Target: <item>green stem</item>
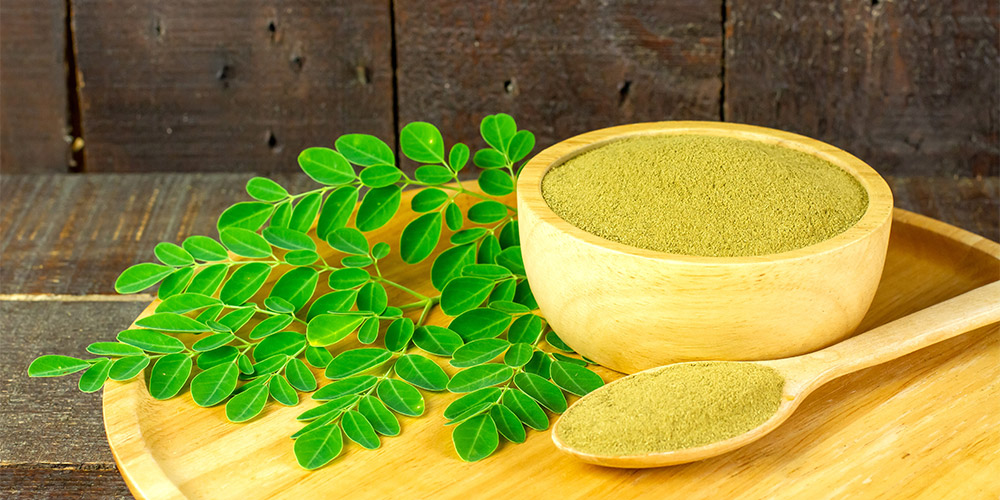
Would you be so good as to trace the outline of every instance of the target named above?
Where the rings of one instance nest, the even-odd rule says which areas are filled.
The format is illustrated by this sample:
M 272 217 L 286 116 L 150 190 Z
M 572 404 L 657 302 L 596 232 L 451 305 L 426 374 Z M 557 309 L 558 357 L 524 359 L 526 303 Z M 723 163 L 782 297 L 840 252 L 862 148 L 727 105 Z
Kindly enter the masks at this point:
M 387 284 L 403 291 L 417 298 L 423 300 L 427 300 L 431 298 L 429 297 L 397 283 L 393 281 L 383 278 L 380 275 L 373 277 L 373 280 L 383 283 Z

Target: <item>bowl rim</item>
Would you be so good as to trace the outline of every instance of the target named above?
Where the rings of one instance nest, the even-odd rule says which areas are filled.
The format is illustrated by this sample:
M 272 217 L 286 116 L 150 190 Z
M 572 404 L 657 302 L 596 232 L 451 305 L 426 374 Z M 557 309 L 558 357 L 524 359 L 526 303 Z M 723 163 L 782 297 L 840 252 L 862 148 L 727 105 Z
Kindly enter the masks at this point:
M 530 159 L 521 169 L 517 182 L 517 194 L 519 210 L 526 209 L 536 216 L 540 224 L 545 224 L 579 242 L 606 250 L 652 260 L 702 264 L 733 264 L 774 262 L 807 258 L 836 251 L 865 239 L 891 222 L 893 203 L 892 193 L 886 181 L 869 165 L 846 151 L 821 141 L 797 134 L 770 128 L 740 123 L 704 121 L 662 121 L 636 123 L 605 128 L 584 133 L 561 141 L 545 149 Z M 747 256 L 700 256 L 670 253 L 636 247 L 603 238 L 576 227 L 553 212 L 542 196 L 541 181 L 549 170 L 582 153 L 614 141 L 630 137 L 673 134 L 710 135 L 757 141 L 790 148 L 825 159 L 849 173 L 861 184 L 868 194 L 868 207 L 860 219 L 846 230 L 828 239 L 803 247 L 778 253 Z

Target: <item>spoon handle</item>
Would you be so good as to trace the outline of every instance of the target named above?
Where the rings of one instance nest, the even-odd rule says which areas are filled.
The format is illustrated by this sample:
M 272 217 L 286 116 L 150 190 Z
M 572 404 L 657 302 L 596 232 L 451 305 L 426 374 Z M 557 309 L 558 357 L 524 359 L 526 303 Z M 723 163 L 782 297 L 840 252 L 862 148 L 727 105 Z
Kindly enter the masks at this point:
M 794 359 L 801 365 L 812 365 L 816 376 L 810 385 L 824 383 L 834 378 L 897 358 L 912 352 L 973 330 L 1000 321 L 1000 280 L 972 290 L 955 297 L 888 323 L 824 349 Z

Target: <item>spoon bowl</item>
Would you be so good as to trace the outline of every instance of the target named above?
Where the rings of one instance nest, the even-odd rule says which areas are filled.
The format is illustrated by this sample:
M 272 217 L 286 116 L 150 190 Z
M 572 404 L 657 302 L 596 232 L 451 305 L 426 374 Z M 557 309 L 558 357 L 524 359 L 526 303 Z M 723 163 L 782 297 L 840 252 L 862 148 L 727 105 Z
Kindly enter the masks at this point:
M 1000 321 L 1000 280 L 986 285 L 873 329 L 832 346 L 809 354 L 776 360 L 746 362 L 771 368 L 778 372 L 785 380 L 779 406 L 772 416 L 756 427 L 745 432 L 714 443 L 688 448 L 630 455 L 603 455 L 586 452 L 578 449 L 560 439 L 560 426 L 563 418 L 556 422 L 551 434 L 556 448 L 585 462 L 611 467 L 626 468 L 651 468 L 692 462 L 720 455 L 747 445 L 763 437 L 785 422 L 812 391 L 835 378 L 900 357 L 906 354 L 990 324 Z M 598 389 L 577 401 L 574 406 L 597 392 L 613 392 L 621 381 L 643 374 L 655 373 L 674 365 L 667 365 L 646 370 L 618 380 Z M 572 407 L 564 414 L 571 414 Z

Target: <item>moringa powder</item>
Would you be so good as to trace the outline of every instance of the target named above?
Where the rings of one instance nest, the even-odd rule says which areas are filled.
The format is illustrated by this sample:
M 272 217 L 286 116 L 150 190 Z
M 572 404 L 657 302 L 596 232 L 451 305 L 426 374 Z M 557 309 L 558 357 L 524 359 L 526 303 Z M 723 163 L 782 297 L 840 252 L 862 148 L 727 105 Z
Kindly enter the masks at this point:
M 778 410 L 784 385 L 784 378 L 774 369 L 756 364 L 735 362 L 694 362 L 669 365 L 653 372 L 642 372 L 595 391 L 577 402 L 560 418 L 556 431 L 561 442 L 579 451 L 604 456 L 627 456 L 670 451 L 706 445 L 745 433 L 769 419 Z
M 572 225 L 603 238 L 636 247 L 675 254 L 724 257 L 774 254 L 800 248 L 834 237 L 856 223 L 867 209 L 868 199 L 865 189 L 852 175 L 822 158 L 788 148 L 755 141 L 705 135 L 652 135 L 617 140 L 574 157 L 549 171 L 542 180 L 542 196 L 554 212 Z

